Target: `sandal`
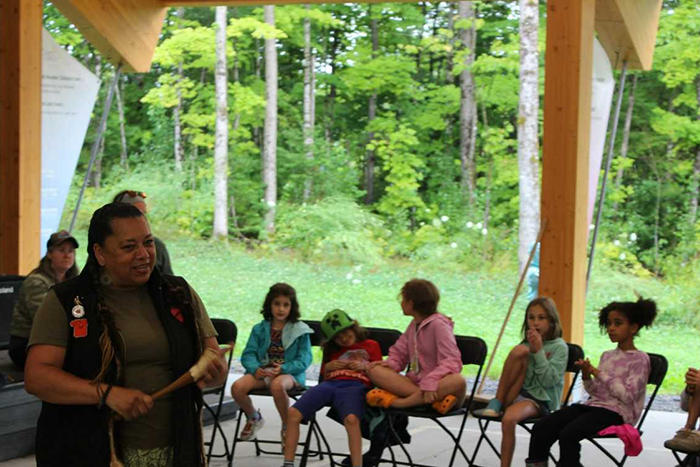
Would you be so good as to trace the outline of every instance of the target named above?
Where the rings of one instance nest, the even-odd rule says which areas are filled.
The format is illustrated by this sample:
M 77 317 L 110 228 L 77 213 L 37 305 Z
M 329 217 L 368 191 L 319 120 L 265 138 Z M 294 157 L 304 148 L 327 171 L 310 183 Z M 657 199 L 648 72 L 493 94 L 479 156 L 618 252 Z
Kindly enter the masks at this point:
M 367 404 L 374 407 L 389 408 L 394 400 L 399 397 L 385 390 L 376 388 L 369 391 L 366 396 Z
M 436 401 L 432 404 L 432 408 L 438 412 L 443 415 L 447 413 L 452 410 L 458 401 L 454 395 L 447 395 L 444 399 Z

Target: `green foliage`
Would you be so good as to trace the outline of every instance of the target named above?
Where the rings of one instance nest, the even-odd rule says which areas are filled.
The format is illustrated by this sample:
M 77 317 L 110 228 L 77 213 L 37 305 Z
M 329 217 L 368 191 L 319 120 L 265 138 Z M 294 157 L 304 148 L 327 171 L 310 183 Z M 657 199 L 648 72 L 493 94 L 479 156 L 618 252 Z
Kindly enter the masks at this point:
M 379 264 L 383 262 L 382 251 L 385 245 L 383 238 L 385 234 L 382 221 L 356 204 L 355 202 L 345 198 L 328 198 L 313 204 L 292 205 L 284 203 L 278 206 L 277 229 L 272 241 L 275 246 L 292 249 L 300 253 L 304 259 L 324 259 L 336 262 L 344 262 L 368 264 Z
M 376 151 L 377 156 L 382 162 L 383 169 L 386 173 L 385 178 L 386 184 L 385 193 L 380 200 L 377 209 L 389 217 L 395 219 L 403 219 L 408 217 L 410 211 L 424 207 L 424 203 L 418 194 L 419 183 L 423 176 L 419 171 L 425 164 L 412 150 L 419 143 L 414 130 L 405 125 L 397 123 L 391 114 L 385 118 L 378 118 L 372 122 L 371 128 L 375 133 L 375 139 L 368 144 L 368 149 Z

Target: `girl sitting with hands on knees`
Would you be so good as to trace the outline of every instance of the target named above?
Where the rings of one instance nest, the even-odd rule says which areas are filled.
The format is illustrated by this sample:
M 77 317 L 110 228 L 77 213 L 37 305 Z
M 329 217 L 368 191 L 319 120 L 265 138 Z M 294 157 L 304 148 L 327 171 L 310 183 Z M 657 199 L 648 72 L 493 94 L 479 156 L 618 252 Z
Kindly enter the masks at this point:
M 645 401 L 646 387 L 651 368 L 649 356 L 635 347 L 634 340 L 641 328 L 651 326 L 657 314 L 655 301 L 640 299 L 636 302 L 612 302 L 602 309 L 598 316 L 600 328 L 606 330 L 611 341 L 618 344 L 616 349 L 603 352 L 597 369 L 588 359 L 577 361 L 581 369 L 584 387 L 590 398 L 582 404 L 574 404 L 556 411 L 534 425 L 529 448 L 529 457 L 525 464 L 530 467 L 546 467 L 550 449 L 554 442 L 559 441 L 561 457 L 558 466 L 578 466 L 580 461 L 580 441 L 591 436 L 608 427 L 626 424 L 635 425 L 641 415 Z
M 542 417 L 559 408 L 563 389 L 563 378 L 568 359 L 568 346 L 561 337 L 562 333 L 559 317 L 554 301 L 547 297 L 539 297 L 528 303 L 522 328 L 523 342 L 512 349 L 504 364 L 496 396 L 485 409 L 474 411 L 478 415 L 497 418 L 503 416 L 501 426 L 503 436 L 501 444 L 501 467 L 511 466 L 515 445 L 515 430 L 518 423 L 529 418 Z
M 264 424 L 264 420 L 259 410 L 256 410 L 248 393 L 256 389 L 269 388 L 282 422 L 281 436 L 282 450 L 284 452 L 289 401 L 287 391 L 297 386 L 303 386 L 305 382 L 305 372 L 312 360 L 310 337 L 313 331 L 307 324 L 300 320 L 300 312 L 295 289 L 286 283 L 275 283 L 269 290 L 265 298 L 261 313 L 264 319 L 253 327 L 248 341 L 241 357 L 241 362 L 247 373 L 232 385 L 232 396 L 247 416 L 247 422 L 241 433 L 241 440 L 254 440 L 257 432 Z
M 454 323 L 450 318 L 438 312 L 439 291 L 432 282 L 422 279 L 413 279 L 404 284 L 400 293 L 403 314 L 413 318 L 407 329 L 390 349 L 388 359 L 370 365 L 369 377 L 378 388 L 370 391 L 367 395 L 368 405 L 387 408 L 406 408 L 426 404 L 432 404 L 433 408 L 443 414 L 449 412 L 455 406 L 460 407 L 465 398 L 466 383 L 461 374 L 462 366 L 461 356 L 453 331 Z M 399 373 L 409 367 L 405 376 Z

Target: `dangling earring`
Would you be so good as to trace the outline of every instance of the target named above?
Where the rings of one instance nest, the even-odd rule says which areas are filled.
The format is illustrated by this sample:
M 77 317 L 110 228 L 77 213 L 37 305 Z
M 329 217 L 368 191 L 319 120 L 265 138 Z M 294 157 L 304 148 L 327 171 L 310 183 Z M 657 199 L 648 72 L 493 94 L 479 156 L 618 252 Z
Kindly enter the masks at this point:
M 102 285 L 107 286 L 111 285 L 112 281 L 112 277 L 108 274 L 106 270 L 102 270 L 100 273 L 100 281 Z

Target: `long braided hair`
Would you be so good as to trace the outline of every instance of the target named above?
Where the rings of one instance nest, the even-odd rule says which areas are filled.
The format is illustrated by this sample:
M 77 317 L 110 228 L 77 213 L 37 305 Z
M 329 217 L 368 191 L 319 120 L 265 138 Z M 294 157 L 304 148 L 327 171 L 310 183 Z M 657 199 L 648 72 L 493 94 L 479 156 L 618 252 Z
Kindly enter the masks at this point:
M 88 242 L 87 249 L 88 257 L 84 271 L 89 275 L 94 290 L 96 294 L 98 319 L 103 324 L 103 330 L 99 340 L 102 353 L 101 368 L 94 380 L 95 384 L 104 382 L 112 361 L 116 361 L 117 371 L 117 379 L 121 378 L 123 364 L 117 356 L 114 346 L 119 338 L 115 322 L 114 313 L 105 305 L 103 285 L 104 278 L 94 251 L 96 244 L 103 246 L 106 239 L 114 233 L 112 225 L 112 220 L 143 217 L 141 211 L 132 205 L 121 203 L 110 203 L 100 208 L 93 213 L 88 232 Z

